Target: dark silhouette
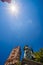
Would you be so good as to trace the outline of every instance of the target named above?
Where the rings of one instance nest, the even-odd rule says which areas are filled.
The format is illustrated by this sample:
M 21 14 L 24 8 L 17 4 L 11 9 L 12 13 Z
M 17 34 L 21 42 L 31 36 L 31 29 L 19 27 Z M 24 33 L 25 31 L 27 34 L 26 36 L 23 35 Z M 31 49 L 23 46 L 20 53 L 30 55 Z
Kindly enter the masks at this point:
M 2 2 L 6 2 L 11 3 L 11 0 L 1 0 Z

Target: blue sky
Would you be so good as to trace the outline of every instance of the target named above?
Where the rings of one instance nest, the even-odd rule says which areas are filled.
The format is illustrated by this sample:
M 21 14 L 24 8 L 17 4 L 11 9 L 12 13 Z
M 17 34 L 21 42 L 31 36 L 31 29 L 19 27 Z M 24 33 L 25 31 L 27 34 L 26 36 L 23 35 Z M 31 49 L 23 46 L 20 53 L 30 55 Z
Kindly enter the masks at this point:
M 18 3 L 19 9 L 19 15 L 18 13 L 17 18 L 14 14 L 12 15 L 11 13 L 8 9 L 9 4 L 8 3 L 4 3 L 0 1 L 0 62 L 1 64 L 0 65 L 3 65 L 6 60 L 8 57 L 12 49 L 16 47 L 16 46 L 20 46 L 22 51 L 23 52 L 23 49 L 24 45 L 27 45 L 32 47 L 34 51 L 37 51 L 41 48 L 43 48 L 43 0 L 16 0 L 16 3 Z M 21 58 L 23 55 L 23 54 L 22 52 Z

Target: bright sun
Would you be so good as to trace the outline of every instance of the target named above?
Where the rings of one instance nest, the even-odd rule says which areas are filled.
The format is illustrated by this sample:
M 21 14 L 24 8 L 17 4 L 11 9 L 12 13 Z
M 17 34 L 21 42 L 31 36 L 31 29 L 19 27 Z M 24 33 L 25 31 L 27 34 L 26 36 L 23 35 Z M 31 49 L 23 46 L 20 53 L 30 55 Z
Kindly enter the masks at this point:
M 15 9 L 16 11 L 16 7 L 13 5 L 12 4 L 10 8 L 12 12 L 16 12 Z
M 10 4 L 10 7 L 9 8 L 11 13 L 15 14 L 16 16 L 19 12 L 19 8 L 17 4 Z

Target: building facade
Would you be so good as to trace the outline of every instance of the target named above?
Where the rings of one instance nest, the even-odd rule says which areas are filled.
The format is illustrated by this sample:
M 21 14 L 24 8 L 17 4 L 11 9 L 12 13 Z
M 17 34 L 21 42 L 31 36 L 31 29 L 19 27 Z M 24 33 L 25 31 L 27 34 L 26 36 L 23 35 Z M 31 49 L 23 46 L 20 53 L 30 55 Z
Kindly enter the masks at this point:
M 14 48 L 10 54 L 10 55 L 6 62 L 5 61 L 5 65 L 17 65 L 18 61 L 19 63 L 20 57 L 20 47 L 19 46 L 15 48 Z

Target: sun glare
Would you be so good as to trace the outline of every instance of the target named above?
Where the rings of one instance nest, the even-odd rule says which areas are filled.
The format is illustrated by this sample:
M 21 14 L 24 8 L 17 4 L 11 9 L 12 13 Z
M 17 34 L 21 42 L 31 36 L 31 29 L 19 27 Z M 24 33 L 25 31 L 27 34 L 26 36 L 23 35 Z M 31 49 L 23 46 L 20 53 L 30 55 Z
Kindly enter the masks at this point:
M 10 7 L 11 11 L 11 12 L 15 12 L 16 9 L 14 5 L 13 5 Z
M 17 4 L 10 4 L 10 7 L 9 8 L 11 13 L 15 14 L 16 16 L 19 12 L 19 8 Z

